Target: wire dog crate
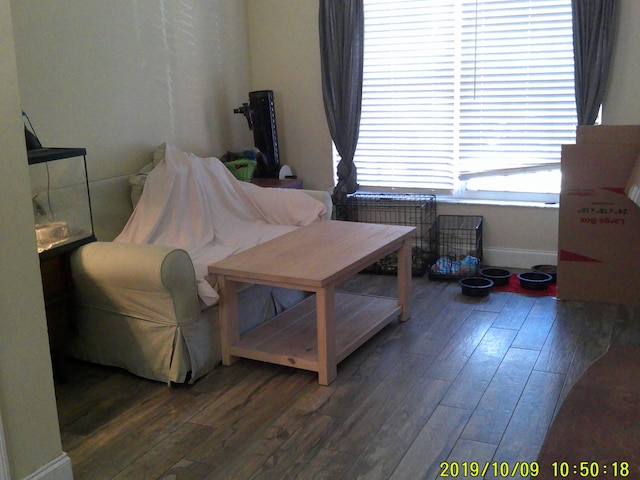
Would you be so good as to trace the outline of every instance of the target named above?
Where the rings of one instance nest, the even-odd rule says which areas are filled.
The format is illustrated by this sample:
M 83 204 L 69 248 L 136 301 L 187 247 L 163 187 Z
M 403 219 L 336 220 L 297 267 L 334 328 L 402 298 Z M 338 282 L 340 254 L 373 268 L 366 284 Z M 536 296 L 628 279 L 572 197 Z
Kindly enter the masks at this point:
M 473 276 L 478 273 L 482 263 L 482 239 L 483 217 L 479 216 L 439 215 L 432 231 L 435 237 L 434 241 L 437 245 L 437 260 L 430 266 L 429 279 L 457 279 L 469 276 Z
M 436 219 L 436 195 L 424 194 L 397 194 L 357 192 L 347 196 L 343 202 L 334 205 L 335 219 L 339 220 L 394 225 L 416 226 L 416 233 L 413 238 L 412 253 L 412 276 L 421 276 L 425 274 L 429 267 L 435 260 L 435 244 L 431 242 L 435 237 L 429 232 Z M 367 269 L 369 273 L 392 274 L 397 273 L 397 253 L 392 253 Z

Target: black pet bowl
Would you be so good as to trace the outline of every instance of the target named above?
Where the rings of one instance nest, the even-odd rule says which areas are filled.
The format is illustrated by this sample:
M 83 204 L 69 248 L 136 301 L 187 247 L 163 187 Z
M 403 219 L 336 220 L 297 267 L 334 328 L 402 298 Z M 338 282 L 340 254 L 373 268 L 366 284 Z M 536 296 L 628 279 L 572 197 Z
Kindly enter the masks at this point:
M 520 281 L 520 284 L 522 288 L 530 290 L 542 290 L 547 289 L 552 282 L 552 275 L 542 272 L 537 272 L 533 271 L 518 274 L 517 276 Z
M 494 284 L 494 282 L 487 278 L 473 277 L 465 278 L 459 281 L 460 286 L 461 284 L 462 293 L 467 296 L 476 297 L 480 297 L 488 295 L 490 291 Z
M 557 276 L 557 266 L 555 265 L 536 265 L 531 268 L 532 271 L 546 273 L 552 276 L 552 282 L 556 282 Z
M 511 276 L 511 272 L 508 269 L 487 267 L 480 270 L 481 277 L 487 278 L 493 281 L 495 286 L 502 286 L 508 284 Z

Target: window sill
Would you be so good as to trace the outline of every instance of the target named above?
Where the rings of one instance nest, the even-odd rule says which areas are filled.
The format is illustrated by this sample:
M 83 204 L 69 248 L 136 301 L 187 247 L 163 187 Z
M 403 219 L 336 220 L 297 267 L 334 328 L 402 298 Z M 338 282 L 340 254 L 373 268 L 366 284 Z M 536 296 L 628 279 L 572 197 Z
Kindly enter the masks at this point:
M 501 195 L 505 198 L 497 198 L 489 193 L 483 192 L 479 194 L 475 192 L 461 193 L 456 194 L 442 191 L 411 189 L 391 188 L 369 187 L 362 187 L 358 192 L 369 193 L 396 193 L 401 194 L 405 193 L 409 194 L 414 193 L 434 194 L 438 203 L 496 206 L 534 208 L 559 209 L 559 195 L 549 194 L 524 194 L 530 197 L 523 199 L 521 194 L 514 194 L 521 198 L 513 197 L 511 193 L 497 192 L 497 195 Z
M 436 195 L 437 203 L 460 204 L 476 205 L 499 206 L 533 208 L 559 209 L 559 202 L 526 201 L 507 200 L 479 199 L 463 198 L 450 195 Z

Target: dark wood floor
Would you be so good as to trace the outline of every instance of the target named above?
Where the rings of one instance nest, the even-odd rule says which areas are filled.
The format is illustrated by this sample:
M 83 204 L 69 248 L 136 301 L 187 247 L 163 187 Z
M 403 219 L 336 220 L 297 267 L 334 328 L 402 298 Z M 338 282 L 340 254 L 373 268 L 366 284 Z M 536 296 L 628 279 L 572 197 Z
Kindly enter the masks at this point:
M 120 479 L 403 479 L 438 478 L 442 462 L 506 462 L 509 466 L 535 460 L 554 413 L 569 389 L 586 367 L 605 352 L 610 342 L 640 344 L 640 309 L 614 305 L 557 301 L 553 298 L 495 292 L 482 300 L 461 296 L 458 284 L 413 279 L 413 316 L 406 324 L 393 323 L 339 365 L 338 378 L 329 387 L 318 386 L 316 374 L 244 360 L 231 367 L 221 367 L 191 386 L 169 386 L 141 379 L 120 370 L 71 361 L 68 383 L 56 386 L 63 447 L 72 460 L 75 480 Z M 360 275 L 343 286 L 348 290 L 394 295 L 395 278 L 387 276 Z

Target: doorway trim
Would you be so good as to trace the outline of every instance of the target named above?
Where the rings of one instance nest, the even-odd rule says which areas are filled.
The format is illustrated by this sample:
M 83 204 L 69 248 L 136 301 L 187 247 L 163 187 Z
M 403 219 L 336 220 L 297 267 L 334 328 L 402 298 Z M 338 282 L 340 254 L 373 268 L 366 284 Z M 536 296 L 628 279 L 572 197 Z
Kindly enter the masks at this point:
M 11 480 L 9 465 L 8 457 L 6 447 L 3 425 L 2 420 L 1 411 L 0 414 L 0 480 Z

